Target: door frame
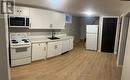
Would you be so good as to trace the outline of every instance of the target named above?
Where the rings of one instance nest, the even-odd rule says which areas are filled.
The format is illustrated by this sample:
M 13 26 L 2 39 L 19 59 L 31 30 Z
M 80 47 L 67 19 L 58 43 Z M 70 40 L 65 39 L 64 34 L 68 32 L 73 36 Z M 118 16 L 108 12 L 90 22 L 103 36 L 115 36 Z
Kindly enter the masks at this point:
M 118 54 L 117 54 L 117 65 L 118 67 L 122 67 L 124 65 L 121 62 L 123 59 L 125 59 L 125 53 L 122 53 L 121 48 L 122 47 L 122 43 L 123 43 L 123 45 L 125 44 L 123 42 L 124 40 L 122 39 L 122 36 L 124 36 L 124 33 L 123 32 L 124 32 L 124 26 L 125 26 L 125 28 L 129 28 L 129 23 L 130 21 L 129 21 L 130 19 L 129 18 L 130 18 L 130 12 L 127 12 L 121 15 L 122 18 L 122 24 L 121 24 L 121 32 L 120 32 L 119 47 L 118 47 Z M 126 33 L 128 37 L 128 33 Z M 124 55 L 123 57 L 122 54 Z M 126 42 L 127 42 L 127 41 Z M 127 44 L 127 43 L 126 43 Z M 126 45 L 125 46 L 126 46 Z M 124 46 L 123 46 L 124 47 Z M 121 53 L 122 53 L 122 54 Z M 124 58 L 123 58 L 124 57 Z M 124 62 L 124 61 L 123 62 Z
M 129 47 L 128 44 L 129 43 L 128 39 L 130 36 L 128 32 L 127 37 L 127 39 L 125 51 L 124 55 L 125 53 L 124 60 L 122 71 L 121 80 L 129 80 L 130 76 L 128 75 L 130 74 L 129 69 L 130 69 L 129 64 L 129 55 L 128 50 L 129 52 L 128 47 Z M 130 28 L 130 12 L 126 12 L 128 13 L 123 16 L 127 16 L 129 19 L 129 23 L 127 24 L 129 24 L 128 28 Z M 128 31 L 129 33 L 129 30 Z
M 117 50 L 118 44 L 117 46 L 119 39 L 118 41 L 119 33 L 119 28 L 118 30 L 119 23 L 118 25 L 119 21 L 119 16 L 100 16 L 99 27 L 99 33 L 98 46 L 98 52 L 101 52 L 101 49 L 102 45 L 101 47 L 102 43 L 102 38 L 103 24 L 103 18 L 117 18 L 117 25 L 116 34 L 115 41 L 114 54 L 117 54 Z

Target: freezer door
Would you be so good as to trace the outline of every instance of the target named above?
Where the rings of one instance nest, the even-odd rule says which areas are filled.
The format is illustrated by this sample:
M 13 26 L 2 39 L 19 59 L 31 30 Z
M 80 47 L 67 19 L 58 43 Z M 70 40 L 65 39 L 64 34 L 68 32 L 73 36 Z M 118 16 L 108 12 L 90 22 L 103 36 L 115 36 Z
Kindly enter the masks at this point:
M 86 49 L 93 50 L 97 50 L 97 34 L 86 34 Z
M 86 33 L 88 33 L 97 34 L 98 32 L 98 25 L 87 25 L 86 28 Z

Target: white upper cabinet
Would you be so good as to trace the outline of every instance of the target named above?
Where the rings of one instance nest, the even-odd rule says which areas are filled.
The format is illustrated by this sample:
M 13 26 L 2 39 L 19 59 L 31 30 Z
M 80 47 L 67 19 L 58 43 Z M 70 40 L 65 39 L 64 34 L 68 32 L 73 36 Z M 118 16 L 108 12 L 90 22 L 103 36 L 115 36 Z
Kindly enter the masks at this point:
M 47 10 L 34 8 L 25 7 L 17 6 L 16 5 L 14 14 L 9 15 L 12 16 L 17 16 L 30 17 L 30 27 L 31 25 L 30 29 L 65 29 L 65 14 L 57 12 Z
M 16 5 L 14 14 L 11 14 L 11 16 L 20 16 L 29 17 L 29 15 L 30 11 L 28 7 L 23 7 L 17 6 Z
M 65 29 L 65 14 L 56 12 L 53 12 L 51 13 L 52 15 L 51 19 L 52 17 L 52 28 L 55 29 Z
M 61 13 L 51 11 L 47 10 L 32 8 L 30 8 L 30 15 L 31 25 L 31 29 L 64 29 L 65 27 L 65 21 L 64 17 L 65 15 Z
M 31 8 L 30 9 L 30 15 L 31 25 L 31 29 L 49 29 L 51 25 L 51 18 L 50 11 L 46 10 L 39 9 Z
M 29 17 L 30 15 L 29 16 L 30 10 L 30 9 L 26 7 L 20 7 L 20 15 L 22 16 Z

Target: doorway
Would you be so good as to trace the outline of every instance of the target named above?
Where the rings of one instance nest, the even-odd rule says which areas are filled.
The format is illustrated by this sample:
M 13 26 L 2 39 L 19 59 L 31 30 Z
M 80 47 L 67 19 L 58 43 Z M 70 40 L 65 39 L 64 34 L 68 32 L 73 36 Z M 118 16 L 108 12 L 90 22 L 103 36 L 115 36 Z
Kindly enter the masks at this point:
M 115 18 L 103 18 L 103 24 L 102 37 L 102 45 L 101 50 L 102 52 L 106 52 L 113 53 L 114 52 L 115 40 L 116 35 L 117 21 L 119 19 Z

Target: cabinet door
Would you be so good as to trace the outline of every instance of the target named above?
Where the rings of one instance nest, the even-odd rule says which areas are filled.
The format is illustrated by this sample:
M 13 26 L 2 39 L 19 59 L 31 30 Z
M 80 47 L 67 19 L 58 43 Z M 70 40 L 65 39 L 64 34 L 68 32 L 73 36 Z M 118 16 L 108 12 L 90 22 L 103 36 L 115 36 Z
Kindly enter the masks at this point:
M 95 50 L 97 50 L 97 34 L 86 34 L 86 49 Z
M 20 7 L 15 7 L 15 11 L 14 15 L 19 16 L 20 14 Z
M 65 14 L 56 12 L 52 12 L 52 23 L 53 27 L 51 28 L 56 29 L 65 29 Z
M 20 7 L 20 14 L 19 12 L 20 16 L 22 16 L 29 17 L 30 9 L 26 7 Z
M 71 41 L 69 43 L 70 45 L 69 50 L 72 50 L 74 45 L 73 42 L 74 44 L 73 38 L 72 38 L 68 41 Z
M 38 44 L 32 44 L 32 61 L 40 60 L 41 59 L 45 59 L 46 57 L 46 51 L 47 53 L 46 49 L 47 47 L 45 43 L 38 43 L 40 44 L 36 43 Z
M 56 56 L 55 49 L 56 45 L 55 47 L 56 42 L 50 42 L 48 43 L 48 47 L 47 58 L 48 58 Z
M 12 16 L 16 16 L 29 17 L 29 11 L 30 11 L 28 7 L 24 7 L 16 6 L 15 9 L 15 13 L 13 14 L 9 14 Z
M 66 52 L 70 50 L 70 40 L 68 38 L 67 40 L 63 40 L 63 42 L 62 53 Z
M 53 57 L 61 54 L 62 52 L 62 41 L 57 41 L 55 42 L 50 42 L 48 43 L 48 47 L 47 58 Z
M 41 50 L 42 54 L 41 55 L 43 59 L 46 59 L 47 49 L 47 44 L 45 43 L 41 43 L 41 48 L 42 52 Z
M 16 6 L 15 9 L 14 14 L 10 14 L 10 16 L 20 16 L 20 7 Z
M 57 41 L 55 45 L 55 54 L 58 55 L 62 54 L 62 41 Z
M 50 17 L 51 17 L 50 14 L 51 16 L 50 11 L 46 10 L 38 9 L 30 8 L 30 15 L 31 25 L 31 29 L 48 29 L 52 26 L 50 26 L 51 24 Z

